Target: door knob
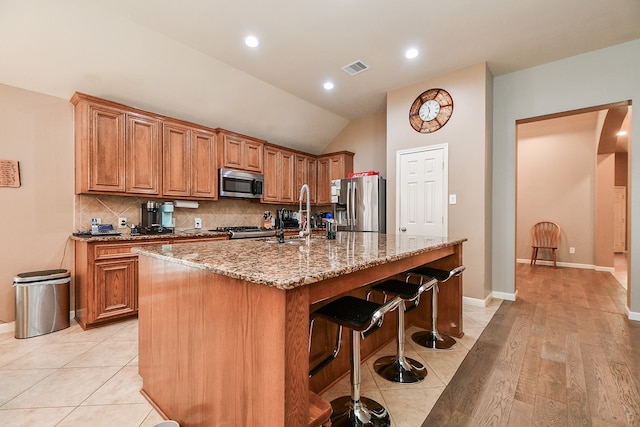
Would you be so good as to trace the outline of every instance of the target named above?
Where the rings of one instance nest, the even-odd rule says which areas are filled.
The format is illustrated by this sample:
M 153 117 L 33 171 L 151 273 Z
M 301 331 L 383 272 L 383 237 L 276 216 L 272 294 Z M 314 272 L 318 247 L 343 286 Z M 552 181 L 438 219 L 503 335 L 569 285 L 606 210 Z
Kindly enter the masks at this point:
M 402 227 L 399 229 L 403 232 L 407 231 L 406 230 L 406 227 Z

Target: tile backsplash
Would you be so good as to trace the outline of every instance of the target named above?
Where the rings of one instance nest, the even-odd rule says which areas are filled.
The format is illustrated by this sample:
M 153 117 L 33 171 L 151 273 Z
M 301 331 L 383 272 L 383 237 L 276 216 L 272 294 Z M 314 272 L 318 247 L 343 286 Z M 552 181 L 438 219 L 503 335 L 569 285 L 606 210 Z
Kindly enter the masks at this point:
M 262 204 L 255 201 L 239 199 L 222 199 L 215 201 L 199 201 L 199 207 L 195 209 L 189 208 L 174 208 L 175 225 L 178 231 L 193 229 L 195 218 L 202 218 L 202 230 L 213 229 L 217 227 L 245 225 L 258 226 L 262 225 L 263 212 L 268 211 L 275 217 L 276 210 L 282 208 L 297 210 L 299 205 L 278 205 Z M 141 220 L 141 205 L 149 201 L 164 202 L 168 200 L 149 197 L 116 196 L 104 195 L 76 195 L 75 226 L 76 230 L 87 230 L 91 228 L 91 218 L 101 218 L 102 224 L 112 224 L 116 229 L 118 222 L 118 218 L 125 217 L 130 225 L 139 224 Z

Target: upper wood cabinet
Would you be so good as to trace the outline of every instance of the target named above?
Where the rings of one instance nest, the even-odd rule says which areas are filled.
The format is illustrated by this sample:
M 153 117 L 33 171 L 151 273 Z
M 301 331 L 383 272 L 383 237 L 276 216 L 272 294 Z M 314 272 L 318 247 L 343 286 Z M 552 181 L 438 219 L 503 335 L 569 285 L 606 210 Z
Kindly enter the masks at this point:
M 303 184 L 308 184 L 310 191 L 310 200 L 314 205 L 317 201 L 317 159 L 311 156 L 299 154 L 295 154 L 295 185 L 294 187 L 295 191 L 299 191 Z
M 127 193 L 159 195 L 160 175 L 160 146 L 158 137 L 160 124 L 157 119 L 137 114 L 126 114 L 126 121 L 125 163 L 126 167 L 125 180 Z
M 83 94 L 77 93 L 70 99 L 75 109 L 75 193 L 81 194 L 147 195 L 152 196 L 216 200 L 218 195 L 218 168 L 223 167 L 265 174 L 263 203 L 297 204 L 301 185 L 309 184 L 311 202 L 320 205 L 330 204 L 330 183 L 332 179 L 345 178 L 353 169 L 353 153 L 345 151 L 317 156 L 284 148 L 259 139 L 220 129 L 212 129 Z
M 193 128 L 191 135 L 191 163 L 192 167 L 191 186 L 191 195 L 200 198 L 216 199 L 218 194 L 218 174 L 216 156 L 217 151 L 216 144 L 216 134 L 205 130 Z
M 263 173 L 263 153 L 264 141 L 226 131 L 220 131 L 218 135 L 219 145 L 219 166 L 227 168 L 244 170 L 254 172 Z
M 347 178 L 349 173 L 353 172 L 353 161 L 354 153 L 343 151 L 342 152 L 332 153 L 318 156 L 317 189 L 317 204 L 322 205 L 331 204 L 330 191 L 331 181 L 335 179 Z
M 76 193 L 122 193 L 159 195 L 160 189 L 159 158 L 160 154 L 159 121 L 153 117 L 128 112 L 119 105 L 77 93 L 71 100 L 75 107 L 75 185 Z
M 190 127 L 178 122 L 165 121 L 163 125 L 163 195 L 169 197 L 179 197 L 217 199 L 216 141 L 214 133 L 201 129 Z
M 160 145 L 159 134 L 160 122 L 157 118 L 128 111 L 118 104 L 81 94 L 76 93 L 71 100 L 75 108 L 75 193 L 121 193 L 159 195 L 160 184 L 159 167 Z
M 295 181 L 294 177 L 295 159 L 295 154 L 290 151 L 278 148 L 273 146 L 265 145 L 264 150 L 264 192 L 262 202 L 269 203 L 281 203 L 290 204 L 297 200 L 294 187 Z

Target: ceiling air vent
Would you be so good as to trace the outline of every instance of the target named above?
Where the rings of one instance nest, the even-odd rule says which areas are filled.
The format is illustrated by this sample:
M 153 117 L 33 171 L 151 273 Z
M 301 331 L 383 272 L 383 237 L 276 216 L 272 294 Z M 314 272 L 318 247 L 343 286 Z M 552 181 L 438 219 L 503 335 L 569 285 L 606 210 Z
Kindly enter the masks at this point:
M 361 61 L 359 60 L 354 62 L 343 67 L 342 66 L 342 70 L 352 76 L 362 72 L 368 69 L 369 67 Z

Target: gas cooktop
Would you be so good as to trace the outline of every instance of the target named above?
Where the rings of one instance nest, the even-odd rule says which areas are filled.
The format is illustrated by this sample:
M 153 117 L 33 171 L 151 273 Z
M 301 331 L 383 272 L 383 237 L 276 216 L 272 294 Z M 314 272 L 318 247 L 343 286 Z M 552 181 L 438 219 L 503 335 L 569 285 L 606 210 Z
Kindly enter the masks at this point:
M 214 230 L 208 230 L 211 231 L 228 232 L 231 239 L 250 238 L 264 237 L 268 237 L 275 236 L 275 230 L 254 226 L 234 226 L 232 227 L 219 227 Z

